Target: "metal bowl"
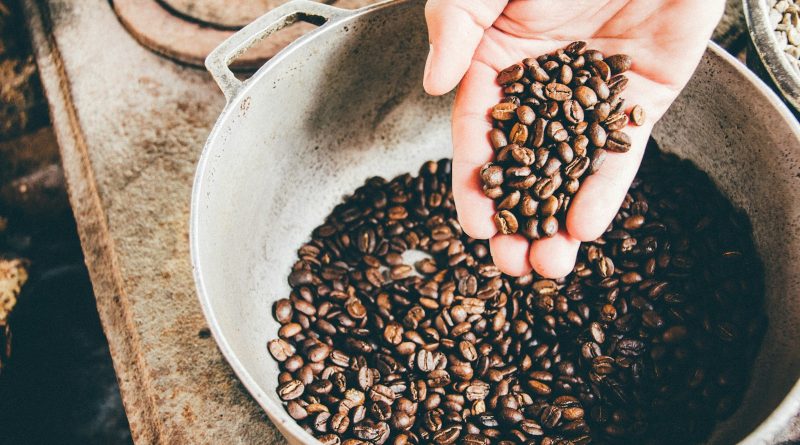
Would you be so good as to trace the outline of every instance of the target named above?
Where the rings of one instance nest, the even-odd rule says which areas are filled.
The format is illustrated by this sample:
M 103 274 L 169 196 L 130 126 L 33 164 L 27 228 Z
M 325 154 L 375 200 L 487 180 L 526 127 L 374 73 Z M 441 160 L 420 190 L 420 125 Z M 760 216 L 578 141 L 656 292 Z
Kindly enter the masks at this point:
M 800 76 L 779 46 L 778 40 L 775 36 L 769 18 L 770 8 L 766 0 L 743 0 L 745 16 L 752 44 L 748 56 L 748 62 L 754 70 L 773 83 L 780 92 L 785 100 L 800 113 Z M 753 64 L 750 57 L 753 52 L 757 55 L 759 64 Z
M 276 337 L 279 325 L 272 317 L 273 302 L 290 294 L 287 278 L 299 248 L 339 201 L 373 175 L 388 177 L 417 170 L 424 161 L 451 155 L 450 118 L 452 97 L 430 97 L 421 89 L 422 75 L 428 46 L 422 0 L 399 0 L 349 12 L 311 1 L 291 2 L 260 18 L 213 52 L 206 64 L 229 100 L 207 142 L 198 165 L 192 198 L 190 240 L 198 294 L 211 331 L 233 370 L 283 434 L 294 444 L 317 443 L 289 417 L 276 394 L 278 366 L 265 349 L 268 340 Z M 663 149 L 687 158 L 709 174 L 734 205 L 744 210 L 751 219 L 755 244 L 765 263 L 766 301 L 769 324 L 748 391 L 734 416 L 719 425 L 709 443 L 725 445 L 742 441 L 749 444 L 780 443 L 800 405 L 800 277 L 800 126 L 780 99 L 743 65 L 715 45 L 710 46 L 690 83 L 653 132 Z M 298 19 L 324 24 L 286 48 L 244 83 L 227 68 L 230 61 L 259 39 Z

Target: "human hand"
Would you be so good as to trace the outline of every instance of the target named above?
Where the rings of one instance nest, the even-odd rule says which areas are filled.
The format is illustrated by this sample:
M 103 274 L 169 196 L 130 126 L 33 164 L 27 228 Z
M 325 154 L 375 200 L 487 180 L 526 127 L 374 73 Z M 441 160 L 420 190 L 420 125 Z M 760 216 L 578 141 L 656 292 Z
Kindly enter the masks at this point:
M 565 276 L 573 269 L 580 242 L 597 239 L 606 229 L 617 212 L 636 173 L 653 126 L 662 116 L 689 80 L 704 53 L 709 38 L 724 9 L 725 0 L 428 0 L 426 11 L 431 47 L 425 69 L 424 88 L 431 95 L 446 94 L 460 83 L 455 101 L 452 119 L 453 145 L 453 191 L 460 222 L 465 232 L 473 238 L 488 239 L 495 263 L 505 273 L 516 276 L 523 275 L 534 269 L 543 276 L 554 278 Z M 579 39 L 607 55 L 626 54 L 633 58 L 632 69 L 624 74 L 630 79 L 624 97 L 629 108 L 638 103 L 647 111 L 645 125 L 625 128 L 633 143 L 628 153 L 609 153 L 601 170 L 586 179 L 574 197 L 563 228 L 553 237 L 530 242 L 523 235 L 499 235 L 492 219 L 495 212 L 493 201 L 483 194 L 478 172 L 482 165 L 492 160 L 493 152 L 487 136 L 493 125 L 488 111 L 503 97 L 495 80 L 499 71 L 525 58 L 550 53 Z

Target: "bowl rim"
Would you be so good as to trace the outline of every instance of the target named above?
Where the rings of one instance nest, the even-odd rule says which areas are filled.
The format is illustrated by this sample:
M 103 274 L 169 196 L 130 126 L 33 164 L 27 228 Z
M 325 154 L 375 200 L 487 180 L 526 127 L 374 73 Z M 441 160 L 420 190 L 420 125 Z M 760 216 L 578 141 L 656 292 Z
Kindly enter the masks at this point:
M 748 30 L 754 49 L 770 78 L 784 97 L 796 110 L 800 111 L 800 72 L 794 69 L 781 50 L 777 46 L 777 41 L 769 24 L 769 13 L 766 8 L 765 0 L 743 0 L 743 7 Z
M 290 417 L 281 404 L 277 403 L 263 391 L 250 371 L 241 361 L 228 341 L 212 307 L 210 295 L 206 288 L 200 259 L 204 252 L 199 245 L 200 227 L 199 215 L 206 193 L 203 184 L 214 158 L 212 148 L 223 134 L 223 125 L 238 109 L 241 102 L 248 96 L 256 83 L 292 54 L 301 48 L 305 42 L 319 38 L 337 29 L 345 22 L 388 8 L 395 8 L 405 4 L 418 3 L 418 0 L 388 0 L 358 9 L 333 20 L 301 37 L 289 45 L 253 74 L 227 103 L 217 120 L 204 146 L 197 165 L 192 191 L 190 217 L 190 254 L 197 295 L 210 330 L 222 354 L 248 392 L 256 401 L 283 435 L 291 441 L 299 440 L 303 443 L 320 443 Z M 765 437 L 775 437 L 800 408 L 800 379 L 777 406 L 755 429 L 739 442 L 745 444 L 763 443 Z M 800 140 L 800 125 L 786 105 L 767 85 L 737 59 L 713 42 L 709 42 L 707 51 L 727 62 L 755 86 L 757 91 L 768 101 L 793 131 L 796 138 Z

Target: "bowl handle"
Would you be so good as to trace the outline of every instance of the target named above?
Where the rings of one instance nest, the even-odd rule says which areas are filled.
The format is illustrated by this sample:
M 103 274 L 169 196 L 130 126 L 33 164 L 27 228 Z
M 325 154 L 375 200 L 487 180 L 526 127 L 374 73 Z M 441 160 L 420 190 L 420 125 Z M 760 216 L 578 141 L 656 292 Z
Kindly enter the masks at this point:
M 352 14 L 352 11 L 309 0 L 294 0 L 273 9 L 252 22 L 231 36 L 211 52 L 205 60 L 206 67 L 224 94 L 228 102 L 247 81 L 239 81 L 231 70 L 229 66 L 234 60 L 258 42 L 272 34 L 298 21 L 305 21 L 321 27 L 310 33 L 319 31 L 323 24 L 332 20 Z

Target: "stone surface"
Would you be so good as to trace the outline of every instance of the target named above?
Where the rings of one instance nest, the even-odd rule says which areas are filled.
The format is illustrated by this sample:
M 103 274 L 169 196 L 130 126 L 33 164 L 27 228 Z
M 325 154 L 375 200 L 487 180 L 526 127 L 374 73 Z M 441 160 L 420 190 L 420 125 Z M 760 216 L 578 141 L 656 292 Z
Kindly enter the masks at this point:
M 141 47 L 122 27 L 106 0 L 30 2 L 24 5 L 33 32 L 35 48 L 61 151 L 70 194 L 104 329 L 108 339 L 134 440 L 138 443 L 227 443 L 270 444 L 282 442 L 257 405 L 248 397 L 210 338 L 195 295 L 188 252 L 188 211 L 194 166 L 212 123 L 223 106 L 223 96 L 204 71 L 177 65 Z

